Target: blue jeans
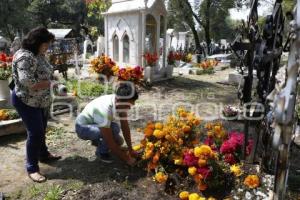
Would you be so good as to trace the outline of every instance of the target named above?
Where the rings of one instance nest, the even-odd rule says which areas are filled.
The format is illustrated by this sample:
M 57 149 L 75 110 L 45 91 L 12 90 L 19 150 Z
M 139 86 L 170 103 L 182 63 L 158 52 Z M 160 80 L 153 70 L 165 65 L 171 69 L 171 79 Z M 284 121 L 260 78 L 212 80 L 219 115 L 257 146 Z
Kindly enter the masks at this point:
M 31 107 L 23 103 L 21 99 L 19 99 L 16 95 L 14 91 L 12 94 L 12 103 L 18 113 L 22 119 L 22 120 L 25 125 L 27 131 L 26 154 L 26 168 L 28 173 L 40 172 L 39 171 L 38 161 L 40 157 L 45 157 L 49 155 L 48 149 L 45 141 L 46 137 L 45 136 L 48 118 L 47 113 L 47 109 L 43 108 L 39 108 Z
M 108 148 L 107 144 L 103 138 L 103 136 L 101 133 L 100 129 L 97 124 L 83 125 L 76 123 L 75 128 L 76 134 L 77 132 L 78 137 L 84 140 L 99 141 L 99 144 L 96 151 L 96 155 L 98 156 L 101 154 L 105 154 L 109 152 L 109 148 Z M 118 145 L 122 145 L 124 141 L 122 137 L 120 135 L 120 128 L 118 124 L 113 122 L 111 124 L 112 134 L 113 132 L 113 137 L 115 141 Z

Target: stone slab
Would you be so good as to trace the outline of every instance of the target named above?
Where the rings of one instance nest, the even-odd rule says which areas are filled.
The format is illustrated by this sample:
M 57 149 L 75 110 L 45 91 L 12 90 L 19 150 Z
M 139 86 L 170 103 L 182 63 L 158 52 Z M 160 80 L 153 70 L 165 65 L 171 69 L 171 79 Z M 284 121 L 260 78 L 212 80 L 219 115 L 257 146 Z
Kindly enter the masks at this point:
M 0 136 L 9 135 L 14 134 L 25 133 L 26 131 L 25 127 L 21 119 L 18 119 L 14 120 L 0 121 Z

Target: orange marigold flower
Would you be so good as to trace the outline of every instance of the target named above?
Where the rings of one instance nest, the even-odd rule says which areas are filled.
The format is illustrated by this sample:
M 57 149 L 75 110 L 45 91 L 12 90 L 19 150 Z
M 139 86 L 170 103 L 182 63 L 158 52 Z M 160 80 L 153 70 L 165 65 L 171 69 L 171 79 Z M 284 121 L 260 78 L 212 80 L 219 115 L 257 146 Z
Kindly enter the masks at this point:
M 154 162 L 152 163 L 157 163 L 158 162 L 160 157 L 160 153 L 158 151 L 153 157 L 152 161 Z
M 256 188 L 260 185 L 260 181 L 258 176 L 256 175 L 249 175 L 245 178 L 244 183 L 245 185 L 252 189 Z
M 158 183 L 162 183 L 166 181 L 168 177 L 167 175 L 162 172 L 159 172 L 155 174 L 155 179 Z
M 162 130 L 163 128 L 163 124 L 161 123 L 155 123 L 155 129 Z
M 183 192 L 180 192 L 179 197 L 181 200 L 188 200 L 189 198 L 189 192 L 185 191 L 181 191 Z
M 207 161 L 204 159 L 199 159 L 198 162 L 199 167 L 203 167 L 207 165 Z
M 148 137 L 152 136 L 153 132 L 153 129 L 147 128 L 144 129 L 144 134 L 147 138 Z
M 186 133 L 190 132 L 191 131 L 191 127 L 186 125 L 183 127 L 183 132 Z
M 194 180 L 196 183 L 200 183 L 203 179 L 203 176 L 201 174 L 197 174 L 193 176 Z
M 202 145 L 199 147 L 195 147 L 194 150 L 194 154 L 196 157 L 200 157 L 201 155 L 205 156 L 209 156 L 209 158 L 212 154 L 213 153 L 211 149 L 208 145 Z

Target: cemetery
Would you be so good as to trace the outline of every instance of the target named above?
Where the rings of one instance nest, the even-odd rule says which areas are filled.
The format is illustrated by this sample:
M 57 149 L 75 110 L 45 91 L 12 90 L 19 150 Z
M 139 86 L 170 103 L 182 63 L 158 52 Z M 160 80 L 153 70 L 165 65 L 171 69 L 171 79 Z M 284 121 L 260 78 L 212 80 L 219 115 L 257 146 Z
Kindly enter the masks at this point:
M 133 200 L 137 199 L 158 200 L 296 200 L 300 199 L 300 115 L 298 91 L 300 31 L 300 0 L 248 0 L 220 0 L 81 0 L 63 1 L 52 0 L 14 1 L 8 0 L 6 4 L 0 2 L 0 46 L 0 200 L 14 199 L 35 200 L 115 200 Z M 8 17 L 13 10 L 19 16 L 19 21 Z

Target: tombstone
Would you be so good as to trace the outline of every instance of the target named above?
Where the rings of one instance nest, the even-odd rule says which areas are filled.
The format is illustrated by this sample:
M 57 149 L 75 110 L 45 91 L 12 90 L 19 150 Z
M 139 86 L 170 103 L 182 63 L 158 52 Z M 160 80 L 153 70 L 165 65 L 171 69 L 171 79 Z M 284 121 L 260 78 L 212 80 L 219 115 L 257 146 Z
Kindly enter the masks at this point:
M 85 41 L 84 42 L 84 47 L 83 56 L 83 60 L 86 60 L 87 58 L 87 53 L 92 53 L 93 51 L 93 44 L 89 37 L 86 37 Z
M 146 70 L 146 62 L 142 55 L 148 52 L 151 53 L 157 53 L 159 56 L 159 60 L 156 65 L 150 70 L 157 73 L 153 77 L 159 78 L 160 80 L 164 73 L 163 71 L 166 66 L 166 19 L 167 11 L 163 0 L 112 0 L 112 5 L 104 15 L 105 17 L 105 54 L 112 58 L 120 66 L 142 66 Z
M 105 43 L 105 38 L 103 36 L 99 36 L 97 40 L 97 47 L 96 56 L 99 56 L 105 53 L 105 45 L 104 47 Z

